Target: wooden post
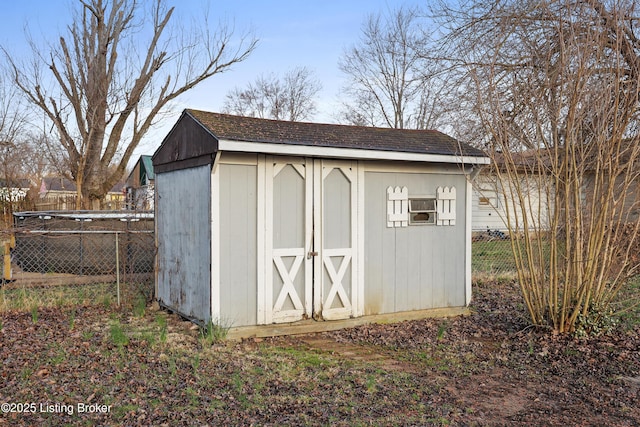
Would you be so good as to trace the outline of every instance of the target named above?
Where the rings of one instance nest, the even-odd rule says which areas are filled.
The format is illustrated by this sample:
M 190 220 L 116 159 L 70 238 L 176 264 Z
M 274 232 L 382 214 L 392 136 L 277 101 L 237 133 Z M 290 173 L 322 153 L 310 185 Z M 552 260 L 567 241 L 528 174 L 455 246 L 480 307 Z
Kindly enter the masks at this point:
M 4 242 L 4 256 L 3 275 L 2 277 L 3 281 L 8 281 L 12 280 L 11 257 L 11 249 L 15 247 L 15 237 L 12 233 L 8 242 Z

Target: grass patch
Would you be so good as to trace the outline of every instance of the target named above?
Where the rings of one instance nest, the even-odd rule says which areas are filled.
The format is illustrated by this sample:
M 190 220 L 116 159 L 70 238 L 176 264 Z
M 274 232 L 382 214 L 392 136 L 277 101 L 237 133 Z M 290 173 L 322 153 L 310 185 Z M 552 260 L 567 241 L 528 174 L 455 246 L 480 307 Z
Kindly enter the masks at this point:
M 68 356 L 64 347 L 59 343 L 53 343 L 52 345 L 51 343 L 51 348 L 54 352 L 55 354 L 49 358 L 50 363 L 54 366 L 56 366 L 60 364 L 66 360 L 67 356 Z
M 441 322 L 438 328 L 437 335 L 437 339 L 439 340 L 441 340 L 445 337 L 444 336 L 449 324 L 448 321 L 444 320 L 446 321 Z
M 167 319 L 165 315 L 157 314 L 155 317 L 155 322 L 157 326 L 159 329 L 159 341 L 162 343 L 166 343 L 168 335 L 168 328 Z
M 116 288 L 113 284 L 103 284 L 77 285 L 43 286 L 35 287 L 24 286 L 16 288 L 9 288 L 3 287 L 0 291 L 0 312 L 16 310 L 20 311 L 37 307 L 54 307 L 58 308 L 68 306 L 90 305 L 102 302 L 106 308 L 110 308 Z
M 640 275 L 637 275 L 629 280 L 625 286 L 619 291 L 615 302 L 611 306 L 613 314 L 617 321 L 619 326 L 627 330 L 631 330 L 640 324 Z
M 113 410 L 113 414 L 116 419 L 121 419 L 123 418 L 130 413 L 135 413 L 135 411 L 140 407 L 137 405 L 130 404 L 126 404 L 121 406 L 116 406 Z
M 144 317 L 146 309 L 146 300 L 144 296 L 142 295 L 138 295 L 135 300 L 133 310 L 134 315 L 139 318 Z
M 75 324 L 75 320 L 76 314 L 75 310 L 71 310 L 69 314 L 69 329 L 72 330 L 74 329 Z
M 516 271 L 516 266 L 512 251 L 510 240 L 496 240 L 494 241 L 481 241 L 473 242 L 472 247 L 472 270 L 482 272 L 509 271 Z
M 111 323 L 110 328 L 110 337 L 113 344 L 120 348 L 129 344 L 129 339 L 128 335 L 124 331 L 123 327 L 117 319 Z
M 200 329 L 200 340 L 203 346 L 210 346 L 216 343 L 222 342 L 226 337 L 231 326 L 221 321 L 215 323 L 210 320 L 205 327 Z
M 59 308 L 89 305 L 102 305 L 107 311 L 116 306 L 117 290 L 115 283 L 95 283 L 60 285 L 55 284 L 49 285 L 28 284 L 17 286 L 13 284 L 0 287 L 0 312 L 29 310 L 34 306 L 41 308 Z M 145 289 L 152 287 L 152 283 L 121 283 L 121 299 L 123 308 L 131 308 L 135 317 L 143 317 L 146 312 L 147 297 Z

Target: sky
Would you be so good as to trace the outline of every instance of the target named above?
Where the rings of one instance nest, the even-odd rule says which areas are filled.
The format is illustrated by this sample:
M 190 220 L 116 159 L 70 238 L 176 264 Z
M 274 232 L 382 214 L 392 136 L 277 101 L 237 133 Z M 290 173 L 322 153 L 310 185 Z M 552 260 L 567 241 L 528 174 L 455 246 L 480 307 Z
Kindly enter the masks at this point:
M 234 23 L 237 30 L 252 28 L 259 41 L 258 47 L 247 60 L 238 64 L 230 71 L 213 77 L 179 98 L 172 108 L 173 114 L 161 125 L 149 133 L 134 156 L 141 154 L 152 154 L 184 108 L 218 111 L 222 109 L 225 94 L 235 87 L 244 87 L 262 74 L 282 75 L 287 71 L 299 66 L 310 68 L 323 87 L 317 98 L 318 111 L 313 120 L 319 122 L 335 122 L 334 114 L 339 106 L 338 95 L 344 84 L 344 77 L 338 68 L 338 61 L 344 50 L 359 40 L 362 23 L 368 14 L 381 12 L 403 5 L 421 4 L 420 0 L 395 1 L 391 0 L 221 0 L 217 1 L 195 0 L 168 1 L 176 5 L 176 11 L 187 16 L 196 14 L 203 10 L 203 4 L 209 4 L 212 21 L 218 17 L 225 18 Z M 26 24 L 34 38 L 45 37 L 54 40 L 63 33 L 66 25 L 71 22 L 70 10 L 73 0 L 30 0 L 14 1 L 0 0 L 0 11 L 3 24 L 0 28 L 0 45 L 8 47 L 13 52 L 27 49 L 25 30 Z

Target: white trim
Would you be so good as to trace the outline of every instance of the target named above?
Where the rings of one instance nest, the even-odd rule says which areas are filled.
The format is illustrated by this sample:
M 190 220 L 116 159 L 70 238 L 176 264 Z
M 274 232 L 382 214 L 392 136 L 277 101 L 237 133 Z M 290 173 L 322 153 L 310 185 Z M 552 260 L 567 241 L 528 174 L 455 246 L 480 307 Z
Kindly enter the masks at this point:
M 221 139 L 218 142 L 218 149 L 222 151 L 275 154 L 331 158 L 393 160 L 464 164 L 489 164 L 491 160 L 487 157 L 482 157 L 417 153 L 363 149 L 346 148 L 319 146 L 299 145 L 272 143 L 237 141 Z
M 273 248 L 273 179 L 274 173 L 273 156 L 266 155 L 265 158 L 265 214 L 264 228 L 262 230 L 258 229 L 258 233 L 263 232 L 265 237 L 265 271 L 264 292 L 263 296 L 264 300 L 265 312 L 264 317 L 266 325 L 274 322 L 273 313 Z
M 354 309 L 354 316 L 358 317 L 364 315 L 365 301 L 364 278 L 365 270 L 364 266 L 365 240 L 365 187 L 365 174 L 362 162 L 358 161 L 355 164 L 357 175 L 357 183 L 355 187 L 357 192 L 356 217 L 356 234 L 357 242 L 355 248 L 355 262 L 353 266 L 356 268 L 356 274 L 353 276 L 357 278 L 356 294 L 357 298 L 354 297 L 353 305 Z
M 351 265 L 352 272 L 351 277 L 352 284 L 351 289 L 351 316 L 355 316 L 358 315 L 358 307 L 360 303 L 361 295 L 358 293 L 360 289 L 359 282 L 359 266 L 358 259 L 363 256 L 358 251 L 358 209 L 358 194 L 359 194 L 357 162 L 353 161 L 348 165 L 350 166 L 351 192 L 351 241 L 351 252 L 352 256 Z
M 306 252 L 304 259 L 305 276 L 304 280 L 305 298 L 304 303 L 305 313 L 310 319 L 313 315 L 313 275 L 314 257 L 308 257 L 306 253 L 314 251 L 314 238 L 313 233 L 314 227 L 313 223 L 314 219 L 313 214 L 313 160 L 307 158 L 302 159 L 304 163 L 305 197 L 305 210 L 304 214 L 305 232 L 305 244 L 304 248 Z
M 219 150 L 215 155 L 212 167 L 212 173 L 216 173 L 219 165 L 220 163 L 221 153 Z
M 322 309 L 324 297 L 324 292 L 322 288 L 323 268 L 322 250 L 323 244 L 322 221 L 322 196 L 321 192 L 322 176 L 322 159 L 310 159 L 310 164 L 313 164 L 313 193 L 313 243 L 314 251 L 319 254 L 313 257 L 313 288 L 314 292 L 313 299 L 313 318 L 317 319 L 322 317 Z
M 219 154 L 221 151 L 216 152 L 216 163 L 226 164 L 249 165 L 255 166 L 258 162 L 258 157 L 256 154 L 225 152 L 220 158 Z
M 264 155 L 258 155 L 257 170 L 257 238 L 257 264 L 257 324 L 267 324 L 266 319 L 266 313 L 265 278 L 267 274 L 266 259 L 265 236 L 266 223 L 265 218 L 266 207 L 265 203 L 266 195 L 265 174 L 266 164 Z
M 304 313 L 305 308 L 302 300 L 296 291 L 294 282 L 305 259 L 305 247 L 301 248 L 283 248 L 273 249 L 273 262 L 279 275 L 283 281 L 283 285 L 273 306 L 274 314 L 282 312 L 282 308 L 288 296 L 291 300 L 294 307 L 293 311 Z M 287 268 L 282 259 L 284 257 L 295 257 L 290 269 Z
M 465 222 L 465 300 L 467 307 L 470 303 L 472 298 L 472 231 L 473 211 L 472 206 L 473 192 L 472 177 L 467 177 L 466 191 Z
M 459 164 L 428 163 L 393 161 L 383 162 L 385 161 L 370 161 L 362 161 L 365 172 L 371 172 L 394 173 L 400 172 L 405 173 L 429 173 L 443 175 L 458 175 L 467 173 L 475 167 L 467 165 L 464 167 Z
M 211 173 L 211 213 L 210 223 L 211 231 L 211 279 L 211 321 L 215 323 L 221 320 L 220 293 L 220 283 L 221 279 L 220 274 L 221 259 L 220 246 L 220 168 L 214 167 Z
M 324 249 L 322 254 L 324 267 L 329 277 L 330 285 L 326 296 L 323 296 L 325 300 L 323 304 L 324 307 L 331 307 L 336 297 L 338 297 L 345 308 L 350 312 L 349 315 L 352 315 L 352 307 L 353 293 L 350 301 L 343 284 L 346 272 L 350 265 L 353 267 L 352 258 L 353 252 L 353 248 L 341 248 L 337 249 Z M 334 257 L 342 257 L 338 270 L 336 270 L 331 259 Z M 327 313 L 323 309 L 323 315 Z M 332 309 L 328 308 L 327 311 Z

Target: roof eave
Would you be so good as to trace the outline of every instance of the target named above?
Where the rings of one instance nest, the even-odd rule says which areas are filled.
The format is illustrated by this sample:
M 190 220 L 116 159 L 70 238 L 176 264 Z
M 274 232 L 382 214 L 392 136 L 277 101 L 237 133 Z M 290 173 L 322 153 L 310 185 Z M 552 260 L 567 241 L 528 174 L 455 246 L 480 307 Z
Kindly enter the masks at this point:
M 461 164 L 484 165 L 490 164 L 490 158 L 485 156 L 451 155 L 407 152 L 352 148 L 332 147 L 311 145 L 283 144 L 259 142 L 240 141 L 224 139 L 219 139 L 219 150 L 230 152 L 261 153 L 266 154 L 319 157 L 342 158 L 368 160 L 390 160 Z

